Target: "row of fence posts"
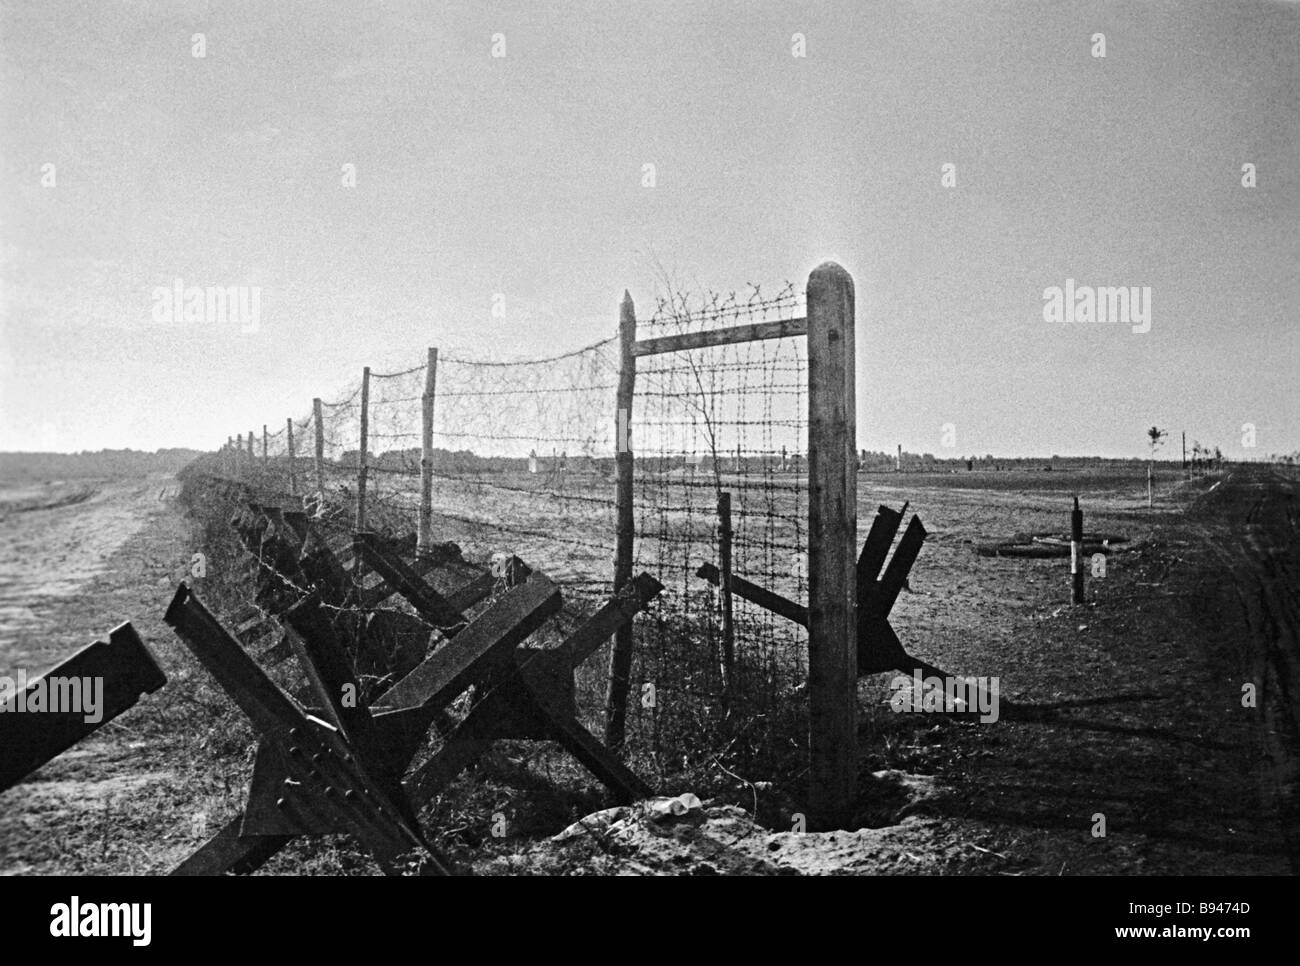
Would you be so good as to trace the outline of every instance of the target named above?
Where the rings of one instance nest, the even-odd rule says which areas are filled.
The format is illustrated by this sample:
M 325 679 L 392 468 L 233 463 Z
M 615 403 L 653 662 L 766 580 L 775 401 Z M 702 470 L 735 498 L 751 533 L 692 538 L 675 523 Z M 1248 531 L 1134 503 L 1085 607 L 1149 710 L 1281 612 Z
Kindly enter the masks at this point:
M 433 425 L 438 349 L 429 347 L 425 389 L 422 397 L 421 470 L 421 492 L 418 522 L 418 550 L 424 553 L 432 543 L 431 525 L 432 515 Z M 371 367 L 365 366 L 362 377 L 354 518 L 356 531 L 367 529 L 367 518 L 369 427 L 369 403 Z M 254 433 L 250 430 L 247 435 L 247 451 L 242 444 L 243 437 L 230 436 L 221 452 L 223 459 L 222 472 L 232 478 L 241 478 L 251 473 L 254 465 Z M 312 418 L 314 441 L 313 474 L 317 493 L 324 494 L 326 487 L 324 405 L 320 397 L 313 398 Z M 297 442 L 292 418 L 287 418 L 285 427 L 287 455 L 289 495 L 299 495 Z M 261 463 L 263 471 L 269 469 L 269 427 L 263 424 Z
M 806 320 L 738 327 L 730 341 L 780 337 L 772 334 L 749 334 L 748 330 L 800 322 L 806 327 L 788 333 L 808 336 L 808 526 L 810 823 L 821 828 L 848 827 L 856 794 L 856 444 L 853 280 L 843 268 L 828 261 L 808 275 Z M 634 558 L 634 468 L 631 433 L 638 350 L 636 317 L 632 297 L 625 291 L 619 317 L 620 370 L 615 403 L 616 452 L 614 589 L 617 593 L 631 580 Z M 605 741 L 614 750 L 624 745 L 633 651 L 633 628 L 629 621 L 616 630 L 608 668 Z M 722 616 L 721 670 L 725 693 L 734 685 L 735 633 L 731 589 L 732 553 L 731 494 L 720 493 L 718 502 Z M 438 350 L 430 347 L 422 405 L 421 482 L 417 545 L 421 553 L 431 545 L 433 454 L 432 449 Z M 370 367 L 363 368 L 355 516 L 357 530 L 366 527 Z M 315 485 L 318 492 L 325 493 L 325 442 L 322 400 L 313 399 Z M 253 433 L 249 431 L 246 467 L 234 438 L 227 440 L 227 472 L 236 477 L 253 471 Z M 289 419 L 289 487 L 295 496 L 298 484 L 292 424 Z M 682 341 L 681 349 L 710 343 Z M 264 467 L 268 439 L 264 428 Z

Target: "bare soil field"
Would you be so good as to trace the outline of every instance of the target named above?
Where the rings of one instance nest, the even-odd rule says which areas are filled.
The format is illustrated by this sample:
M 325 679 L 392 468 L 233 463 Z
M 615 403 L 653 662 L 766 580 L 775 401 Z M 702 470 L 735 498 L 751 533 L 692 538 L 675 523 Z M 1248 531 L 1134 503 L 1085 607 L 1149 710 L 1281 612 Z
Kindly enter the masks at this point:
M 1152 510 L 1145 505 L 1145 473 L 972 473 L 863 476 L 860 487 L 860 537 L 877 505 L 910 503 L 930 533 L 891 622 L 912 653 L 956 675 L 997 676 L 1009 705 L 997 723 L 888 710 L 890 674 L 864 678 L 860 685 L 864 830 L 800 835 L 782 824 L 799 805 L 799 788 L 764 785 L 769 775 L 722 775 L 706 790 L 706 817 L 665 837 L 623 831 L 618 849 L 589 837 L 550 839 L 577 819 L 608 804 L 588 779 L 508 741 L 425 814 L 432 834 L 458 860 L 482 873 L 654 872 L 1044 874 L 1268 874 L 1295 871 L 1295 717 L 1284 696 L 1296 692 L 1296 484 L 1263 470 L 1185 482 L 1163 477 Z M 183 514 L 164 478 L 97 480 L 93 495 L 68 503 L 54 490 L 13 489 L 3 518 L 0 670 L 42 670 L 123 620 L 132 619 L 170 676 L 168 686 L 1 796 L 0 872 L 165 872 L 239 809 L 251 762 L 252 732 L 160 620 L 202 534 L 200 523 Z M 471 558 L 506 549 L 575 586 L 607 581 L 610 540 L 603 504 L 520 495 L 517 502 L 448 483 L 435 493 L 438 536 L 460 542 Z M 1126 534 L 1130 541 L 1110 557 L 1105 578 L 1089 579 L 1089 604 L 1070 606 L 1068 560 L 979 557 L 976 545 L 1022 532 L 1066 531 L 1073 493 L 1085 507 L 1088 529 Z M 367 873 L 377 869 L 350 841 L 340 838 L 293 846 L 265 868 L 266 873 Z M 511 815 L 510 835 L 490 836 L 494 812 Z M 583 670 L 597 684 L 605 663 L 601 652 Z M 1245 683 L 1258 685 L 1259 706 L 1242 707 Z M 379 499 L 403 502 L 392 481 L 382 480 Z M 606 494 L 597 478 L 572 491 Z M 580 709 L 598 728 L 598 706 Z

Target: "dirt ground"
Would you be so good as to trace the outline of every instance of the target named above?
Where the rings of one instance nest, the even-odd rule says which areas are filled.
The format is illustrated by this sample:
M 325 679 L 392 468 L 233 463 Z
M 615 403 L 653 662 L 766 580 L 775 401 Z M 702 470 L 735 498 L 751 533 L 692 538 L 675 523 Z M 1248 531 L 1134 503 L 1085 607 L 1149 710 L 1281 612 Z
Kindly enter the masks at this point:
M 0 797 L 0 873 L 85 872 L 133 872 L 157 868 L 159 840 L 176 819 L 176 810 L 167 803 L 177 798 L 176 742 L 166 735 L 163 711 L 178 683 L 171 673 L 178 657 L 174 636 L 160 618 L 188 564 L 190 556 L 189 522 L 175 509 L 176 482 L 168 476 L 152 475 L 133 479 L 105 479 L 6 486 L 0 492 L 0 674 L 11 675 L 21 667 L 31 677 L 47 670 L 125 620 L 130 620 L 173 678 L 161 692 L 97 731 Z M 85 498 L 66 500 L 70 490 Z
M 168 510 L 159 496 L 175 484 L 163 476 L 136 480 L 86 480 L 0 485 L 0 530 L 5 538 L 0 550 L 0 674 L 8 667 L 33 667 L 58 656 L 62 643 L 45 636 L 69 630 L 63 617 L 68 600 L 109 565 L 110 560 L 130 537 L 145 529 Z M 85 628 L 93 634 L 85 643 L 101 630 Z
M 864 478 L 861 485 L 862 533 L 876 504 L 910 502 L 930 533 L 891 622 L 912 653 L 956 675 L 997 676 L 1006 706 L 998 723 L 888 711 L 888 674 L 866 678 L 860 685 L 863 797 L 885 805 L 878 827 L 823 835 L 755 825 L 769 791 L 738 785 L 735 800 L 707 802 L 704 818 L 666 834 L 624 814 L 617 841 L 595 835 L 551 841 L 571 820 L 563 816 L 461 856 L 482 872 L 1101 874 L 1269 874 L 1295 871 L 1295 718 L 1284 691 L 1296 692 L 1296 484 L 1261 470 L 1182 483 L 1163 480 L 1155 509 L 1147 509 L 1142 480 L 1101 475 L 988 473 Z M 214 739 L 211 724 L 224 714 L 195 680 L 202 674 L 160 618 L 194 550 L 190 523 L 174 503 L 175 483 L 153 477 L 71 485 L 6 489 L 0 519 L 0 673 L 42 670 L 130 618 L 169 674 L 168 686 L 0 796 L 0 873 L 166 872 L 240 807 L 250 759 L 247 728 Z M 1068 561 L 977 556 L 975 545 L 1018 532 L 1067 529 L 1070 493 L 1080 492 L 1089 529 L 1123 532 L 1131 541 L 1110 558 L 1106 577 L 1089 581 L 1089 604 L 1070 606 Z M 328 840 L 276 859 L 267 872 L 371 872 L 374 868 L 345 841 Z M 496 800 L 468 800 L 459 816 L 466 825 L 488 828 Z M 1243 707 L 1242 687 L 1252 682 L 1260 693 L 1257 707 Z M 537 519 L 537 545 L 548 523 Z M 498 540 L 477 535 L 487 551 Z

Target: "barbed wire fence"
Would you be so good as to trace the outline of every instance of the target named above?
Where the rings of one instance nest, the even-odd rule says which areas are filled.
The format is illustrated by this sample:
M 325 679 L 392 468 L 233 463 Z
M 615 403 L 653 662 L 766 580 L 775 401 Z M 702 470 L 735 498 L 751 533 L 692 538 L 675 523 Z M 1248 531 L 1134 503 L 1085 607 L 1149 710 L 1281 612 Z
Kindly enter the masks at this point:
M 644 355 L 637 360 L 632 412 L 624 418 L 616 410 L 623 357 L 618 336 L 542 359 L 475 358 L 432 350 L 425 364 L 393 372 L 373 371 L 267 437 L 264 459 L 223 451 L 221 470 L 264 491 L 302 499 L 318 520 L 338 534 L 349 532 L 363 515 L 365 528 L 399 535 L 421 530 L 421 543 L 455 542 L 472 562 L 514 555 L 560 584 L 575 610 L 606 600 L 615 589 L 615 561 L 620 545 L 616 491 L 621 420 L 631 420 L 633 570 L 652 574 L 666 589 L 635 621 L 625 735 L 614 742 L 633 768 L 664 778 L 688 779 L 693 787 L 795 776 L 804 750 L 805 630 L 726 591 L 726 579 L 706 580 L 700 568 L 710 565 L 800 602 L 807 596 L 807 352 L 799 330 L 790 335 Z M 788 284 L 776 292 L 693 296 L 670 290 L 635 328 L 637 342 L 696 336 L 731 327 L 802 321 L 804 294 Z M 608 646 L 577 670 L 578 719 L 595 732 L 608 722 L 610 704 Z M 568 606 L 551 633 L 557 638 L 576 621 Z
M 607 340 L 559 356 L 525 361 L 482 360 L 453 355 L 439 358 L 433 421 L 433 529 L 460 543 L 467 553 L 488 557 L 497 552 L 517 556 L 570 590 L 608 594 L 612 589 L 613 536 L 611 475 L 613 470 L 612 400 L 617 361 Z

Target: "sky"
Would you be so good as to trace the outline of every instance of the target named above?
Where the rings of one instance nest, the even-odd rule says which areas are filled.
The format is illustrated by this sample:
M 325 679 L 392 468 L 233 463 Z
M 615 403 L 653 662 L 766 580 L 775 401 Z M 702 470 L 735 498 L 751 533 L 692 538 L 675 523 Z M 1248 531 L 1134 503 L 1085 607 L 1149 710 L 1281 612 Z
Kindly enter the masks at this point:
M 683 2 L 609 3 L 250 2 L 2 0 L 0 30 L 0 451 L 219 446 L 230 433 L 306 414 L 312 398 L 357 381 L 363 364 L 384 371 L 420 364 L 427 345 L 482 356 L 537 357 L 613 335 L 624 289 L 648 311 L 661 266 L 710 290 L 803 283 L 815 265 L 835 259 L 854 276 L 860 448 L 939 452 L 946 423 L 961 454 L 1142 456 L 1149 425 L 1181 431 L 1236 458 L 1300 449 L 1300 3 Z M 1150 287 L 1151 328 L 1044 320 L 1044 290 L 1077 285 Z M 260 290 L 258 326 L 158 318 L 156 291 L 183 283 Z M 1255 187 L 1243 186 L 1243 164 L 1254 165 Z

